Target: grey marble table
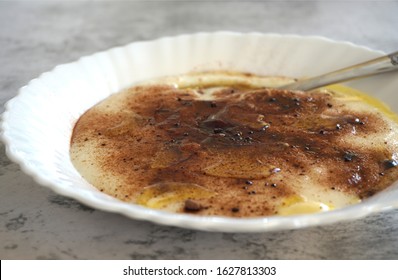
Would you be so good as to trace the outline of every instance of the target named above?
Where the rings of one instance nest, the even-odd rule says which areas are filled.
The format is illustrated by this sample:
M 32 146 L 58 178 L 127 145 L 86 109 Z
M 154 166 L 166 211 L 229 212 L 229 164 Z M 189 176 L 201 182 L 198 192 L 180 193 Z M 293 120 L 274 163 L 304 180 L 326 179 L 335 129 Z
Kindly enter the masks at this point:
M 0 2 L 0 113 L 5 109 L 1 106 L 16 94 L 18 89 L 31 79 L 61 63 L 70 62 L 84 55 L 134 41 L 192 32 L 226 30 L 248 32 L 252 31 L 320 35 L 339 40 L 345 40 L 387 52 L 398 49 L 398 2 L 388 1 L 271 1 L 230 1 L 202 2 L 198 1 L 76 2 L 15 2 Z M 122 216 L 91 209 L 73 200 L 59 196 L 38 185 L 7 158 L 2 144 L 0 150 L 0 259 L 394 259 L 398 258 L 398 210 L 389 211 L 358 220 L 319 227 L 279 232 L 252 234 L 211 233 L 156 225 L 149 222 L 135 221 Z

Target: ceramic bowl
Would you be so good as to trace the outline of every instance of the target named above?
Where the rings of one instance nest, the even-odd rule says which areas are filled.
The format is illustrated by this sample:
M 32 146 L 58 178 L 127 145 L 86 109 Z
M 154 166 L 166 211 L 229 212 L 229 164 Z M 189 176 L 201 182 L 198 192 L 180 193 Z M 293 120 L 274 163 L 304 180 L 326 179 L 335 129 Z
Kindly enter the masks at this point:
M 337 42 L 323 37 L 252 33 L 214 32 L 167 37 L 151 41 L 137 42 L 84 57 L 75 62 L 61 65 L 33 80 L 26 86 L 20 89 L 20 93 L 6 104 L 1 125 L 1 136 L 6 146 L 6 151 L 9 158 L 19 164 L 22 170 L 34 178 L 39 184 L 49 188 L 59 194 L 76 199 L 82 203 L 101 210 L 120 213 L 134 219 L 146 220 L 160 224 L 210 231 L 239 232 L 257 232 L 299 228 L 309 226 L 323 225 L 351 219 L 357 219 L 373 213 L 398 207 L 398 188 L 396 183 L 379 194 L 356 205 L 337 210 L 315 214 L 250 218 L 205 217 L 187 214 L 176 214 L 147 208 L 121 201 L 102 193 L 83 179 L 71 163 L 69 152 L 71 133 L 77 119 L 89 108 L 106 97 L 138 82 L 157 77 L 182 74 L 194 71 L 219 70 L 246 72 L 261 75 L 271 75 L 297 77 L 314 76 L 379 56 L 384 53 L 346 42 Z M 391 106 L 394 111 L 398 111 L 398 99 L 395 93 L 398 86 L 398 80 L 389 74 L 351 82 L 349 85 L 377 97 Z

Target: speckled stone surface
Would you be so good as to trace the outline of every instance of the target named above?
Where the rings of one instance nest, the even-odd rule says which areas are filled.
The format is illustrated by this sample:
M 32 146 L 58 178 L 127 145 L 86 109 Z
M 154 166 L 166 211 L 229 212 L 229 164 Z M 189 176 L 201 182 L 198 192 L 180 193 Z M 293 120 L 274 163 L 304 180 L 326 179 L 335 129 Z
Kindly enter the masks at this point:
M 0 2 L 0 113 L 4 110 L 3 104 L 17 93 L 18 89 L 31 79 L 61 63 L 70 62 L 82 56 L 134 41 L 158 38 L 162 36 L 203 31 L 229 30 L 246 32 L 253 31 L 325 36 L 337 40 L 344 40 L 387 52 L 398 50 L 398 1 L 304 1 L 240 2 L 232 1 L 202 2 L 198 1 L 110 2 Z M 59 196 L 37 184 L 21 171 L 17 165 L 9 161 L 4 152 L 4 145 L 0 144 L 0 259 L 398 259 L 398 210 L 381 213 L 360 220 L 298 230 L 253 234 L 210 233 L 156 225 L 89 208 L 73 200 Z

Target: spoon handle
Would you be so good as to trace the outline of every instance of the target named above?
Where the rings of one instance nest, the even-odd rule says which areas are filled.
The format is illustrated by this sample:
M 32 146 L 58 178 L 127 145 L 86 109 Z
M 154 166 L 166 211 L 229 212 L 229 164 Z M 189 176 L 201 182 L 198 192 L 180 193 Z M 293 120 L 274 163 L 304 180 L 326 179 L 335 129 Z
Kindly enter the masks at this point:
M 342 69 L 312 78 L 306 79 L 296 82 L 280 87 L 280 89 L 297 90 L 302 90 L 304 91 L 336 83 L 369 76 L 381 73 L 398 70 L 398 52 L 395 52 L 388 55 L 383 56 L 375 59 Z

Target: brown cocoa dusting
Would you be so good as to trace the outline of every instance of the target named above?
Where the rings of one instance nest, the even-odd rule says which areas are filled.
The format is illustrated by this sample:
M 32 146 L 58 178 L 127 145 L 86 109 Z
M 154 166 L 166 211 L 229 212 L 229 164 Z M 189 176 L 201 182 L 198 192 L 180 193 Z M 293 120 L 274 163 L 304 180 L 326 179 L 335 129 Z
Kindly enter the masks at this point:
M 317 165 L 326 166 L 330 172 L 318 180 L 329 189 L 335 185 L 337 190 L 366 197 L 392 180 L 388 174 L 395 171 L 396 162 L 387 160 L 387 156 L 374 151 L 340 146 L 341 137 L 353 137 L 352 128 L 356 131 L 355 137 L 363 137 L 378 130 L 383 124 L 375 115 L 354 113 L 343 108 L 338 114 L 328 115 L 331 107 L 331 96 L 315 92 L 283 91 L 275 89 L 237 89 L 231 94 L 232 88 L 213 101 L 197 99 L 191 91 L 162 86 L 135 88 L 139 93 L 130 95 L 124 104 L 123 110 L 107 115 L 91 109 L 86 113 L 87 119 L 78 121 L 73 133 L 72 142 L 87 142 L 88 137 L 106 141 L 105 152 L 97 154 L 103 170 L 123 177 L 125 181 L 122 188 L 120 197 L 134 197 L 134 193 L 140 192 L 142 187 L 161 182 L 187 182 L 199 185 L 218 194 L 201 200 L 207 205 L 225 205 L 224 210 L 217 206 L 204 209 L 199 203 L 192 199 L 184 201 L 184 211 L 199 211 L 214 214 L 242 216 L 261 216 L 273 214 L 275 210 L 267 203 L 270 197 L 283 197 L 294 193 L 288 185 L 272 183 L 273 177 L 288 174 L 303 174 Z M 247 188 L 252 185 L 267 187 L 258 192 Z M 240 205 L 239 211 L 232 211 L 236 204 Z M 340 107 L 333 103 L 333 111 Z M 243 195 L 242 188 L 251 195 Z M 253 206 L 251 210 L 247 210 L 249 205 Z M 328 117 L 323 119 L 319 115 Z

